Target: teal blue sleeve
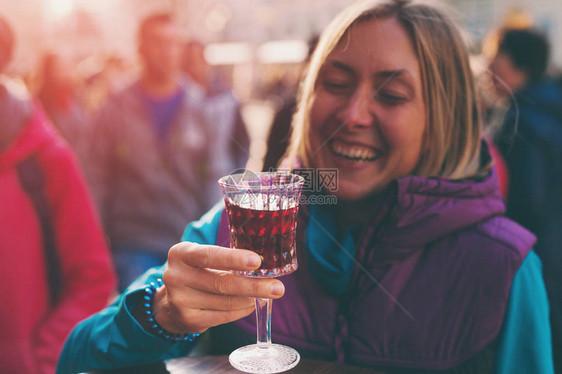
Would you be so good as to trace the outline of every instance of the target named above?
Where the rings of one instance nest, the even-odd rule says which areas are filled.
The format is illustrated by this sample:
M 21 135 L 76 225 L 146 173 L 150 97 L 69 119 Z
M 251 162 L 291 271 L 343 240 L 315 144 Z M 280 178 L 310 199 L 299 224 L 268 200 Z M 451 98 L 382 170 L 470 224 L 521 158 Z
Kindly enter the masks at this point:
M 78 324 L 71 333 L 66 342 L 58 362 L 57 374 L 71 374 L 97 370 L 105 370 L 144 364 L 187 355 L 196 343 L 175 343 L 166 341 L 146 331 L 131 314 L 135 307 L 142 299 L 144 287 L 151 282 L 162 276 L 166 265 L 149 270 L 134 282 L 109 306 L 103 310 Z M 201 244 L 215 244 L 223 203 L 217 205 L 206 214 L 198 221 L 191 223 L 186 229 L 183 236 L 184 241 L 197 242 Z
M 542 276 L 542 264 L 535 252 L 531 251 L 514 277 L 503 326 L 500 332 L 496 372 L 498 374 L 521 373 L 546 374 L 554 373 L 552 354 L 551 333 L 549 319 L 549 307 L 545 287 Z
M 224 208 L 224 203 L 222 201 L 218 203 L 198 221 L 193 222 L 189 225 L 187 227 L 182 237 L 182 240 L 202 244 L 216 245 L 219 224 L 222 212 Z

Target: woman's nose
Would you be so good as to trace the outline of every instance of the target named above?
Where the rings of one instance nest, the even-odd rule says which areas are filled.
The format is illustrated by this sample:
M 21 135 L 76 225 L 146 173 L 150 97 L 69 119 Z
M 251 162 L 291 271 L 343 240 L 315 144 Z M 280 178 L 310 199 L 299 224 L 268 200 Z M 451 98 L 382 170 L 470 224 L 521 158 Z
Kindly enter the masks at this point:
M 338 114 L 338 120 L 349 129 L 372 126 L 373 116 L 370 110 L 373 99 L 373 93 L 370 85 L 363 85 L 358 87 L 349 98 L 345 106 L 341 108 Z

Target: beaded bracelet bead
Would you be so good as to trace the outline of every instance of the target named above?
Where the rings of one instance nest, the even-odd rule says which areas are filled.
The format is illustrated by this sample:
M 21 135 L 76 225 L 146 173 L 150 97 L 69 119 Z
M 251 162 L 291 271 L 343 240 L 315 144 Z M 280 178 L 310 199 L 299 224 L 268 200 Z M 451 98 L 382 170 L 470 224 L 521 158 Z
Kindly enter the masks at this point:
M 151 282 L 145 289 L 145 294 L 143 298 L 143 313 L 148 331 L 165 340 L 176 342 L 191 342 L 201 334 L 192 334 L 188 333 L 184 334 L 175 334 L 164 329 L 158 324 L 153 315 L 153 299 L 157 289 L 158 288 L 163 285 L 162 279 L 158 278 L 156 282 Z

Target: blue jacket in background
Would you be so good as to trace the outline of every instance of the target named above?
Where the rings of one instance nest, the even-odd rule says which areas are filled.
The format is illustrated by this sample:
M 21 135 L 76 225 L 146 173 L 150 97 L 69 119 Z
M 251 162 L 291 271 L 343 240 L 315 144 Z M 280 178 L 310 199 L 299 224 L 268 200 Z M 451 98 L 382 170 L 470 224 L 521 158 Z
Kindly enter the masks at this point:
M 500 133 L 495 139 L 506 161 L 509 172 L 509 185 L 506 215 L 531 231 L 537 236 L 536 251 L 544 264 L 543 273 L 550 304 L 555 366 L 562 371 L 562 87 L 554 81 L 546 79 L 531 84 L 515 94 L 515 99 L 507 114 Z

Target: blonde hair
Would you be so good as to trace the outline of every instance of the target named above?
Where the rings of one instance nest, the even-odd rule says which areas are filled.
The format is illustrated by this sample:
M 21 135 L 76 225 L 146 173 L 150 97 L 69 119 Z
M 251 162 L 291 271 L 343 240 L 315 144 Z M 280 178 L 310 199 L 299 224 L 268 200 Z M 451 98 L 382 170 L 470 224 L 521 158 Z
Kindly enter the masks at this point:
M 312 57 L 304 79 L 301 83 L 297 109 L 293 118 L 291 139 L 286 155 L 289 164 L 299 159 L 305 168 L 310 166 L 313 153 L 309 139 L 311 107 L 314 101 L 316 84 L 321 68 L 328 57 L 342 38 L 354 24 L 379 18 L 396 18 L 411 37 L 420 67 L 423 94 L 426 107 L 426 127 L 420 160 L 412 174 L 422 176 L 440 176 L 455 179 L 465 178 L 481 174 L 489 169 L 489 165 L 480 166 L 480 152 L 482 131 L 475 86 L 469 64 L 468 53 L 460 31 L 441 4 L 419 0 L 369 0 L 356 3 L 347 8 L 336 17 L 323 33 Z

